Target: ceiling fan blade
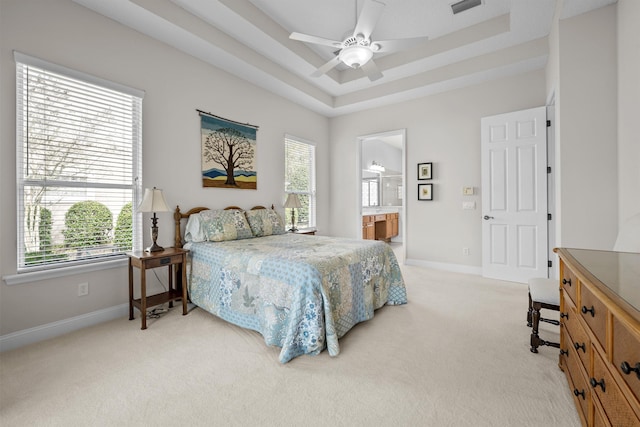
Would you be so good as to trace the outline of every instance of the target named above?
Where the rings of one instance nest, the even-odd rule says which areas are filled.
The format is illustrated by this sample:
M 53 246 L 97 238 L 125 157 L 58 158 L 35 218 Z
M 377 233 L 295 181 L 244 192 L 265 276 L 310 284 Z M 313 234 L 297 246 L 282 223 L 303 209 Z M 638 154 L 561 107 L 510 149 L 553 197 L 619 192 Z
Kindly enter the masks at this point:
M 356 25 L 353 35 L 362 34 L 365 39 L 369 39 L 371 34 L 372 33 L 385 5 L 375 0 L 365 0 Z
M 335 57 L 317 69 L 311 76 L 314 77 L 318 77 L 326 73 L 332 69 L 340 63 L 340 60 L 338 56 Z
M 336 48 L 342 47 L 342 42 L 327 39 L 311 35 L 304 34 L 295 32 L 290 34 L 289 38 L 295 40 L 316 44 L 324 45 Z
M 360 67 L 368 77 L 370 81 L 374 81 L 379 79 L 383 77 L 383 75 L 373 60 L 370 60 Z
M 376 41 L 372 42 L 372 50 L 377 53 L 386 53 L 398 51 L 407 50 L 416 46 L 428 40 L 428 37 L 423 37 L 410 38 L 393 40 L 380 41 Z M 380 46 L 377 50 L 376 50 L 374 45 Z

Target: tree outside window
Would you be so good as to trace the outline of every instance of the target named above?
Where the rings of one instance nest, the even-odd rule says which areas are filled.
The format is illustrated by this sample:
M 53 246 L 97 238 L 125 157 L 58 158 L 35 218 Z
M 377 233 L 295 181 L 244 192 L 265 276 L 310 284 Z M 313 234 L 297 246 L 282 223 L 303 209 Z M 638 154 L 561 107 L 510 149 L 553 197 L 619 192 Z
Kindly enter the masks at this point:
M 16 53 L 17 89 L 18 217 L 18 271 L 35 267 L 68 265 L 72 262 L 121 254 L 133 248 L 136 221 L 118 220 L 127 209 L 131 212 L 137 190 L 136 181 L 140 173 L 141 112 L 142 100 L 140 95 L 114 90 L 112 83 L 25 55 Z M 113 225 L 117 220 L 119 229 L 115 230 Z

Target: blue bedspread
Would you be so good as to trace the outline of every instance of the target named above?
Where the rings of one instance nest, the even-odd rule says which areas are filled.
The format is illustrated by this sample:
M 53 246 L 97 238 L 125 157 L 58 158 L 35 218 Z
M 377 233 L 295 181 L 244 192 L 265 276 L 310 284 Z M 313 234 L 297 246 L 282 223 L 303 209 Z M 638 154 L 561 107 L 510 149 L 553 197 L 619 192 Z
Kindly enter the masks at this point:
M 302 354 L 318 354 L 326 347 L 332 357 L 339 353 L 338 339 L 356 324 L 372 318 L 375 310 L 386 304 L 391 305 L 405 304 L 407 300 L 405 286 L 395 255 L 387 244 L 378 241 L 334 238 L 333 237 L 287 234 L 232 241 L 193 243 L 190 247 L 191 266 L 188 283 L 191 302 L 219 317 L 239 326 L 257 331 L 262 334 L 267 344 L 281 347 L 280 362 L 284 363 Z

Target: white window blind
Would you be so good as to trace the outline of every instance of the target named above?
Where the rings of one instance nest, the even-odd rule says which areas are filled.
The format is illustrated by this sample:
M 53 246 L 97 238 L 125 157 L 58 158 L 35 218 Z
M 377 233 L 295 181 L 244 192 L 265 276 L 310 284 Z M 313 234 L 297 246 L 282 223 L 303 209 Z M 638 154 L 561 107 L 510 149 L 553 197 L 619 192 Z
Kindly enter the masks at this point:
M 137 178 L 141 172 L 141 140 L 142 92 L 134 90 L 27 56 L 16 52 L 17 148 L 18 272 L 78 264 L 121 255 L 126 251 L 138 246 L 141 240 L 139 215 L 133 215 L 140 188 Z
M 299 228 L 316 227 L 316 198 L 315 175 L 315 144 L 289 135 L 285 135 L 285 192 L 298 194 L 302 207 L 295 210 L 298 215 L 297 224 Z M 290 218 L 291 213 L 289 209 L 285 209 L 285 214 L 286 218 Z

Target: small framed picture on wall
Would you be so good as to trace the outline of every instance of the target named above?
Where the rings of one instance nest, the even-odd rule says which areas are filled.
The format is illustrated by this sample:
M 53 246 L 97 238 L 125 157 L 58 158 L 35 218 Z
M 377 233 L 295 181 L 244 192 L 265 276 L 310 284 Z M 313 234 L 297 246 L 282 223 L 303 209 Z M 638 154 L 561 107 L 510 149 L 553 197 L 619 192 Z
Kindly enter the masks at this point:
M 418 200 L 430 201 L 433 200 L 433 184 L 418 184 Z
M 428 163 L 419 163 L 418 166 L 418 180 L 428 180 L 432 179 L 432 163 L 430 162 Z

